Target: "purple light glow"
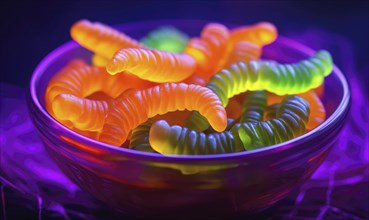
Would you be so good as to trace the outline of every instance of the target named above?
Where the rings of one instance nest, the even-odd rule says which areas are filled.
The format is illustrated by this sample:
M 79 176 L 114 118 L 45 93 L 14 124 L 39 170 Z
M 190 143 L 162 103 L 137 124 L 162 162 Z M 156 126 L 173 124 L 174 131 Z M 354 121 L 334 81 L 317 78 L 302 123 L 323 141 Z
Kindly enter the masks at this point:
M 352 93 L 352 105 L 348 122 L 343 129 L 337 145 L 310 180 L 289 196 L 271 209 L 274 215 L 278 217 L 314 219 L 333 218 L 338 215 L 352 219 L 368 218 L 369 209 L 368 201 L 363 201 L 369 197 L 368 190 L 365 186 L 369 183 L 369 141 L 367 128 L 369 123 L 368 112 L 368 99 L 357 77 L 358 72 L 355 68 L 354 55 L 353 49 L 347 40 L 339 36 L 319 30 L 310 30 L 300 34 L 295 34 L 291 37 L 315 49 L 323 48 L 332 52 L 336 64 L 338 64 L 349 79 Z M 75 217 L 87 219 L 104 219 L 101 213 L 108 212 L 118 217 L 122 214 L 105 206 L 82 191 L 61 172 L 47 154 L 28 116 L 24 99 L 25 90 L 12 86 L 2 84 L 0 88 L 2 96 L 0 102 L 1 110 L 0 119 L 1 123 L 0 132 L 0 173 L 3 216 L 5 220 L 8 213 L 6 207 L 7 198 L 4 194 L 4 186 L 19 192 L 26 197 L 36 198 L 38 210 L 35 210 L 41 218 L 45 209 L 63 218 L 68 219 Z M 354 198 L 345 198 L 345 195 L 349 196 L 353 193 L 361 194 L 362 198 L 354 201 Z

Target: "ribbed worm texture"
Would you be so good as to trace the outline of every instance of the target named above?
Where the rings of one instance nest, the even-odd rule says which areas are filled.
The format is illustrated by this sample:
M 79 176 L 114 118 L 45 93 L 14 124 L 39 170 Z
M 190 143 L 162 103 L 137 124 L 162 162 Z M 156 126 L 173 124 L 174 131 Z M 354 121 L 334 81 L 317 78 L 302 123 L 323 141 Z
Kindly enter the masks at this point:
M 314 89 L 312 89 L 307 92 L 298 94 L 300 96 L 306 100 L 309 104 L 310 108 L 310 114 L 307 126 L 307 130 L 311 130 L 318 126 L 319 125 L 324 121 L 326 117 L 326 113 L 325 108 L 322 102 Z M 276 95 L 272 93 L 268 95 L 268 103 L 279 103 L 284 97 Z
M 255 91 L 251 91 L 246 97 L 244 101 L 243 106 L 242 114 L 239 121 L 241 123 L 256 123 L 262 121 L 265 108 L 266 108 L 267 100 L 266 92 L 263 90 L 257 90 Z
M 278 34 L 277 31 L 276 27 L 272 24 L 268 22 L 260 22 L 253 25 L 240 27 L 235 29 L 231 30 L 230 38 L 232 43 L 235 44 L 241 41 L 246 41 L 255 44 L 259 46 L 263 46 L 272 43 L 276 39 Z
M 104 68 L 85 66 L 85 67 L 74 69 L 67 69 L 67 71 L 63 71 L 58 74 L 49 82 L 48 87 L 46 91 L 46 97 L 49 102 L 58 94 L 70 94 L 74 95 L 78 97 L 86 97 L 94 92 L 101 91 L 105 93 L 109 96 L 113 98 L 117 97 L 121 93 L 129 88 L 137 88 L 142 89 L 154 85 L 153 83 L 143 80 L 131 74 L 123 73 L 116 76 L 112 76 L 106 72 Z
M 109 113 L 106 118 L 105 123 L 100 136 L 100 141 L 118 146 L 120 146 L 127 138 L 128 133 L 134 128 L 148 119 L 156 115 L 178 110 L 181 111 L 186 109 L 190 111 L 195 110 L 199 111 L 204 117 L 208 119 L 212 127 L 217 131 L 222 131 L 226 128 L 227 118 L 225 110 L 218 98 L 212 91 L 204 87 L 195 85 L 189 85 L 182 83 L 166 83 L 143 90 L 132 91 L 125 93 L 119 98 L 118 103 Z
M 49 81 L 45 94 L 45 101 L 48 112 L 63 123 L 63 121 L 69 121 L 66 125 L 70 126 L 72 125 L 78 129 L 82 130 L 99 131 L 102 127 L 103 121 L 98 121 L 99 119 L 103 120 L 103 117 L 94 117 L 94 114 L 98 114 L 99 109 L 101 110 L 100 114 L 106 114 L 106 106 L 111 101 L 105 100 L 94 100 L 85 98 L 96 92 L 102 92 L 112 99 L 116 98 L 124 91 L 130 88 L 137 88 L 142 89 L 153 85 L 153 83 L 139 79 L 139 78 L 133 75 L 124 73 L 114 76 L 112 76 L 106 72 L 105 68 L 87 66 L 84 62 L 78 61 L 79 62 L 73 61 L 64 68 Z M 57 102 L 55 99 L 59 96 Z M 83 111 L 83 118 L 81 115 Z
M 150 152 L 155 152 L 151 147 L 149 141 L 149 132 L 153 121 L 154 120 L 150 119 L 145 122 L 139 125 L 139 126 L 132 130 L 132 132 L 130 140 L 129 148 L 141 151 Z
M 281 64 L 271 61 L 251 61 L 247 63 L 240 62 L 231 66 L 230 68 L 224 69 L 214 76 L 209 82 L 207 87 L 214 91 L 220 98 L 223 104 L 227 104 L 229 99 L 235 95 L 250 90 L 266 90 L 280 95 L 301 93 L 317 87 L 323 82 L 324 77 L 331 73 L 332 69 L 332 60 L 330 54 L 326 51 L 318 51 L 315 55 L 308 59 L 292 64 Z
M 46 89 L 45 96 L 45 100 L 46 108 L 50 114 L 54 116 L 51 106 L 51 102 L 54 98 L 56 96 L 61 93 L 64 93 L 76 95 L 76 96 L 81 95 L 81 91 L 71 83 L 67 80 L 63 79 L 68 76 L 70 72 L 71 72 L 77 69 L 87 66 L 87 64 L 82 60 L 77 59 L 69 62 L 50 80 Z
M 68 94 L 60 94 L 53 99 L 52 105 L 52 109 L 56 116 L 60 120 L 67 120 L 73 123 L 74 127 L 81 130 L 98 131 L 102 128 L 104 120 L 109 110 L 109 101 L 100 101 L 81 98 Z
M 235 63 L 240 62 L 247 62 L 251 60 L 257 60 L 261 57 L 262 51 L 262 47 L 246 41 L 242 41 L 235 44 L 224 67 L 228 67 Z
M 218 133 L 206 134 L 202 132 L 197 132 L 184 127 L 176 126 L 170 126 L 165 120 L 161 120 L 154 123 L 150 129 L 149 140 L 150 144 L 154 150 L 162 154 L 167 155 L 196 155 L 219 154 L 234 152 L 238 151 L 243 150 L 242 146 L 238 148 L 236 146 L 236 142 L 240 145 L 240 141 L 237 142 L 230 131 L 226 131 Z
M 246 91 L 263 90 L 269 91 L 279 95 L 303 93 L 322 84 L 324 77 L 331 73 L 333 64 L 329 52 L 323 50 L 318 52 L 310 58 L 293 64 L 281 64 L 271 61 L 251 61 L 247 63 L 240 62 L 235 64 L 228 68 L 222 70 L 211 78 L 206 87 L 212 90 L 220 99 L 225 107 L 227 106 L 229 98 Z M 186 127 L 199 131 L 205 130 L 208 126 L 206 120 L 194 111 L 186 122 Z
M 162 50 L 177 53 L 182 53 L 185 47 L 188 42 L 188 36 L 183 32 L 173 27 L 169 26 L 164 26 L 153 30 L 148 33 L 141 41 L 145 46 L 154 49 Z
M 195 60 L 191 56 L 184 54 L 177 54 L 169 52 L 150 49 L 141 49 L 131 48 L 129 49 L 123 49 L 117 52 L 109 62 L 106 68 L 109 73 L 113 75 L 126 70 L 140 78 L 154 82 L 178 82 L 183 80 L 193 74 L 196 67 Z
M 192 38 L 189 42 L 183 52 L 190 55 L 195 59 L 197 64 L 196 73 L 200 75 L 207 80 L 214 74 L 222 68 L 227 60 L 230 53 L 232 47 L 229 43 L 230 36 L 227 28 L 223 25 L 216 23 L 212 23 L 205 26 L 202 31 L 200 38 Z
M 100 55 L 96 54 L 94 54 L 91 59 L 91 61 L 94 66 L 101 67 L 105 67 L 107 64 L 109 60 L 106 58 Z
M 154 150 L 162 154 L 169 155 L 173 154 L 178 155 L 218 154 L 242 151 L 243 149 L 250 150 L 283 142 L 294 138 L 300 135 L 305 131 L 305 127 L 309 116 L 309 105 L 304 99 L 298 96 L 287 96 L 282 102 L 277 112 L 277 117 L 268 121 L 260 122 L 237 123 L 228 131 L 218 133 L 206 134 L 202 132 L 197 132 L 184 127 L 176 126 L 170 126 L 167 122 L 162 120 L 154 123 L 150 129 L 149 140 L 150 144 Z
M 264 120 L 270 120 L 275 118 L 276 116 L 277 111 L 279 107 L 279 104 L 274 104 L 267 106 L 264 111 Z
M 234 126 L 230 131 L 234 134 L 238 134 L 240 139 L 242 142 L 245 149 L 250 150 L 276 144 L 295 138 L 305 132 L 308 119 L 310 113 L 309 106 L 306 100 L 298 96 L 287 96 L 282 102 L 277 112 L 277 117 L 271 120 L 257 123 L 240 123 Z
M 120 32 L 104 24 L 97 22 L 91 22 L 85 19 L 77 22 L 72 26 L 70 31 L 71 37 L 81 45 L 89 50 L 106 58 L 109 59 L 113 58 L 114 53 L 123 48 L 140 48 L 144 46 L 139 42 Z

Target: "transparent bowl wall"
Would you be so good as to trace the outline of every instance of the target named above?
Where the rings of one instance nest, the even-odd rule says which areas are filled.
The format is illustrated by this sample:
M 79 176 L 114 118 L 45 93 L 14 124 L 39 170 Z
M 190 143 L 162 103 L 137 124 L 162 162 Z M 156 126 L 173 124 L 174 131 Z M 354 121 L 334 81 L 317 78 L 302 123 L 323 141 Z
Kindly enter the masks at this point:
M 322 162 L 335 142 L 345 121 L 350 102 L 350 95 L 347 81 L 339 69 L 335 66 L 333 73 L 325 79 L 325 91 L 323 100 L 328 114 L 327 120 L 317 128 L 291 141 L 253 151 L 218 155 L 190 156 L 166 156 L 120 148 L 98 142 L 80 135 L 68 129 L 51 117 L 45 109 L 44 96 L 45 89 L 50 78 L 69 61 L 75 58 L 83 58 L 88 62 L 92 54 L 71 41 L 51 52 L 39 65 L 34 72 L 30 85 L 29 108 L 33 121 L 48 152 L 65 174 L 83 189 L 99 199 L 132 215 L 184 215 L 188 214 L 225 215 L 260 211 L 285 197 L 289 192 L 309 178 Z M 296 42 L 280 36 L 274 44 L 265 47 L 263 57 L 283 62 L 293 62 L 306 58 L 315 52 Z M 133 23 L 116 26 L 120 30 L 137 39 L 141 38 L 152 29 L 164 25 L 172 25 L 195 37 L 207 22 L 186 20 L 187 21 L 162 21 Z M 195 167 L 198 171 L 191 174 L 184 174 L 183 170 L 193 170 Z

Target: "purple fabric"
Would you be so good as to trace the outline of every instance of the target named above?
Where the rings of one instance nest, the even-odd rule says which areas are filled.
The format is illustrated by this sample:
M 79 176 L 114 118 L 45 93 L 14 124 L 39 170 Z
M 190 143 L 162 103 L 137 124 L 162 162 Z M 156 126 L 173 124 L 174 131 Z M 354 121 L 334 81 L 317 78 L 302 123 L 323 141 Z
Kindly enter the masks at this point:
M 360 71 L 355 68 L 353 49 L 348 41 L 339 36 L 319 30 L 308 30 L 303 33 L 289 35 L 293 38 L 315 49 L 326 49 L 332 52 L 335 62 L 347 76 L 351 85 L 352 99 L 352 105 L 348 122 L 343 129 L 336 146 L 325 161 L 309 181 L 276 205 L 252 218 L 261 219 L 369 219 L 369 192 L 368 188 L 369 180 L 368 111 L 368 98 L 358 76 L 360 74 L 368 74 L 367 67 Z M 47 155 L 28 116 L 25 100 L 26 89 L 10 85 L 1 84 L 0 117 L 0 169 L 1 191 L 1 218 L 10 219 L 14 211 L 8 205 L 14 203 L 13 199 L 17 198 L 26 204 L 22 208 L 32 210 L 39 219 L 46 217 L 53 217 L 63 219 L 108 219 L 124 217 L 124 213 L 112 209 L 97 201 L 81 190 L 64 175 Z

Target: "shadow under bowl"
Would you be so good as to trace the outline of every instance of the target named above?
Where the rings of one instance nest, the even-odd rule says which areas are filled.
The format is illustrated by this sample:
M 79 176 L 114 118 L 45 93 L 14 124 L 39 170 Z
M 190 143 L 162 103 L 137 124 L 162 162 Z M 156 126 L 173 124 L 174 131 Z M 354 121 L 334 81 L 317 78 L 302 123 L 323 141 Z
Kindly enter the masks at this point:
M 92 53 L 71 41 L 56 49 L 44 58 L 33 73 L 30 85 L 30 95 L 28 101 L 30 115 L 48 152 L 66 175 L 83 189 L 99 199 L 132 215 L 160 215 L 164 216 L 194 214 L 193 213 L 217 216 L 260 211 L 282 199 L 292 190 L 307 180 L 320 165 L 335 142 L 346 119 L 350 104 L 350 93 L 348 83 L 341 71 L 335 66 L 332 73 L 325 80 L 325 91 L 323 100 L 327 113 L 327 119 L 315 129 L 295 139 L 279 144 L 252 151 L 215 155 L 191 156 L 167 156 L 116 147 L 87 138 L 67 128 L 54 119 L 45 109 L 44 94 L 49 80 L 66 64 L 74 58 L 82 58 L 89 61 Z M 298 61 L 312 55 L 314 51 L 292 40 L 280 36 L 274 43 L 264 48 L 262 57 L 287 63 Z M 202 27 L 209 22 L 192 20 L 180 21 L 160 21 L 132 23 L 117 26 L 118 29 L 137 39 L 139 39 L 154 28 L 165 25 L 172 25 L 193 36 L 198 35 Z M 187 175 L 180 170 L 192 169 L 195 167 L 201 171 Z

